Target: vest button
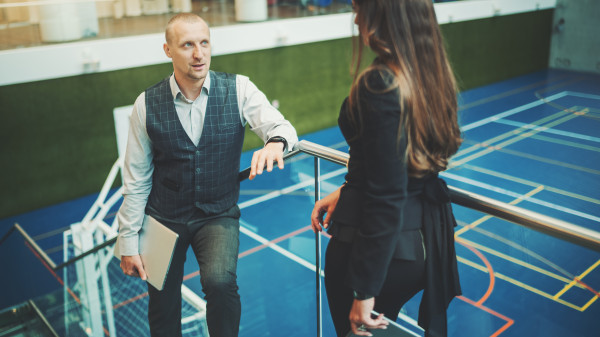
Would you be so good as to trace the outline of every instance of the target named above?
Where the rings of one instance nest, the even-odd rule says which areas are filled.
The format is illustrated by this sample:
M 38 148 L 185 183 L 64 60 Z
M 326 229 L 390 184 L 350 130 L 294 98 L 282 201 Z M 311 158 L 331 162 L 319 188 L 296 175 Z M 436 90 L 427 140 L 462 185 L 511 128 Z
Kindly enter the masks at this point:
M 196 173 L 200 173 L 201 169 L 200 168 L 196 168 Z
M 196 155 L 200 155 L 200 151 L 196 151 Z

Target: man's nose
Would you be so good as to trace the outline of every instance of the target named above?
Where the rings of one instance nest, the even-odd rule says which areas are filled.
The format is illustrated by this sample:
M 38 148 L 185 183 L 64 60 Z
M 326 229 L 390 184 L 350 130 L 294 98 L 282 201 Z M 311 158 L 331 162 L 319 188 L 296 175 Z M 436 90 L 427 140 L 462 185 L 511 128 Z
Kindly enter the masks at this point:
M 203 56 L 203 52 L 201 47 L 197 45 L 196 45 L 194 49 L 194 53 L 193 54 L 194 58 L 201 59 Z

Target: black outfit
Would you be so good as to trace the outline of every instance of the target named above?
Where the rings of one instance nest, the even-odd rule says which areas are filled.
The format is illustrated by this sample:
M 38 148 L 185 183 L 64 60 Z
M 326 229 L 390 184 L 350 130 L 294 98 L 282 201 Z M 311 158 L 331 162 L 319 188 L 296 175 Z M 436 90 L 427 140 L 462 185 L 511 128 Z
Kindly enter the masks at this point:
M 394 321 L 405 302 L 421 290 L 425 289 L 419 313 L 419 323 L 426 331 L 426 336 L 446 336 L 446 309 L 451 299 L 461 293 L 459 284 L 453 233 L 455 222 L 449 201 L 449 195 L 445 183 L 434 174 L 419 178 L 409 177 L 404 159 L 406 148 L 406 139 L 398 136 L 401 115 L 398 90 L 385 91 L 392 78 L 388 72 L 372 71 L 366 77 L 368 85 L 361 84 L 359 97 L 361 112 L 355 114 L 359 129 L 351 120 L 347 99 L 342 106 L 338 122 L 340 128 L 350 147 L 350 157 L 346 182 L 341 191 L 329 231 L 332 237 L 326 253 L 325 283 L 332 316 L 338 335 L 343 337 L 350 329 L 348 317 L 353 299 L 353 290 L 375 296 L 375 309 Z

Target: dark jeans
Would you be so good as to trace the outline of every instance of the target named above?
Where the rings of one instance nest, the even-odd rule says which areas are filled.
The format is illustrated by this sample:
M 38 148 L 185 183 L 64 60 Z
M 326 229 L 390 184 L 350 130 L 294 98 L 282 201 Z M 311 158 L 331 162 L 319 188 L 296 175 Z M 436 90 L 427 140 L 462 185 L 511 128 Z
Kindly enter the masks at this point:
M 163 220 L 164 224 L 179 234 L 179 238 L 163 290 L 159 291 L 148 283 L 149 301 L 148 317 L 152 337 L 172 337 L 181 336 L 181 313 L 182 303 L 181 286 L 183 281 L 184 265 L 187 249 L 191 245 L 197 260 L 200 272 L 200 280 L 207 304 L 207 310 L 206 319 L 210 336 L 225 337 L 238 336 L 241 308 L 240 298 L 238 293 L 237 278 L 236 272 L 239 248 L 239 222 L 240 212 L 239 207 L 235 206 L 222 214 L 208 217 L 200 216 L 190 223 L 186 224 L 179 224 L 169 223 Z
M 353 300 L 353 291 L 345 282 L 347 270 L 353 244 L 331 238 L 326 251 L 325 270 L 325 286 L 331 315 L 338 337 L 346 336 L 350 329 L 349 315 Z M 375 312 L 384 313 L 387 318 L 395 321 L 403 305 L 423 288 L 425 271 L 424 256 L 422 256 L 416 261 L 393 259 L 389 268 L 386 279 L 380 293 L 375 299 Z

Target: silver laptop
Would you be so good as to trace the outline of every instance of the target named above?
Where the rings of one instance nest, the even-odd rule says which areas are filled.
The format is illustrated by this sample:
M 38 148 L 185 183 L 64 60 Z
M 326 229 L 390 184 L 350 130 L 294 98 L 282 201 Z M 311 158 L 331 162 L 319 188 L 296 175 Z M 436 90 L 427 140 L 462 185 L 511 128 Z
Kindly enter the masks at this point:
M 386 317 L 383 318 L 389 323 L 386 329 L 369 329 L 368 331 L 375 337 L 421 337 L 422 335 L 413 332 L 391 320 Z M 358 336 L 351 332 L 345 337 L 353 337 Z M 373 311 L 372 314 L 376 316 L 380 314 Z
M 146 215 L 144 219 L 143 226 L 139 233 L 139 246 L 140 254 L 145 271 L 147 275 L 147 282 L 159 290 L 163 288 L 173 255 L 178 238 L 178 234 L 174 232 L 150 216 Z M 121 257 L 119 250 L 119 241 L 117 238 L 114 251 L 114 254 L 120 261 Z

